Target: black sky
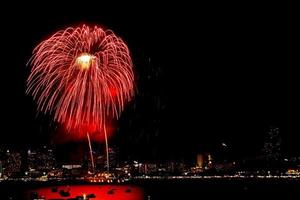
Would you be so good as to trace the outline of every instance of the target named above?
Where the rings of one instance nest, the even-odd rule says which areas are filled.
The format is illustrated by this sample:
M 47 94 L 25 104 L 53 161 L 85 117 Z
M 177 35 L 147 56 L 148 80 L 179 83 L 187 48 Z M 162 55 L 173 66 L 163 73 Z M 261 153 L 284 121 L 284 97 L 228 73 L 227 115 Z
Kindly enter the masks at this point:
M 127 43 L 131 51 L 136 71 L 138 93 L 135 100 L 127 108 L 119 122 L 119 130 L 116 135 L 115 142 L 125 154 L 141 157 L 176 157 L 205 150 L 216 151 L 224 141 L 228 144 L 233 155 L 240 157 L 258 155 L 262 146 L 265 133 L 271 125 L 280 127 L 283 140 L 283 149 L 286 154 L 295 155 L 300 154 L 299 141 L 299 76 L 297 68 L 299 67 L 299 38 L 298 23 L 293 12 L 279 6 L 273 8 L 271 4 L 265 7 L 243 8 L 204 7 L 189 5 L 165 6 L 149 4 L 123 7 L 106 6 L 102 8 L 96 3 L 95 8 L 82 10 L 79 6 L 49 9 L 48 11 L 35 8 L 22 10 L 2 17 L 1 44 L 2 48 L 1 111 L 1 143 L 14 145 L 27 143 L 48 142 L 52 131 L 48 118 L 36 115 L 34 103 L 30 97 L 25 96 L 25 80 L 29 70 L 25 65 L 35 45 L 56 31 L 69 26 L 85 23 L 90 24 L 98 24 L 111 29 Z

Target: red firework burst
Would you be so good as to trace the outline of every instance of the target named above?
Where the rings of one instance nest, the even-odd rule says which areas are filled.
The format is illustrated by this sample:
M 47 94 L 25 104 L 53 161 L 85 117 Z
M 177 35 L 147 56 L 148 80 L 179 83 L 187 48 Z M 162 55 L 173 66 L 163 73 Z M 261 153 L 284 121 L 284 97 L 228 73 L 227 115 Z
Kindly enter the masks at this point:
M 32 57 L 28 63 L 33 66 L 27 81 L 27 88 L 26 93 L 31 94 L 37 102 L 39 111 L 53 114 L 54 120 L 65 125 L 68 130 L 73 130 L 89 124 L 93 125 L 93 128 L 100 131 L 105 127 L 105 122 L 107 117 L 118 118 L 124 108 L 125 103 L 132 99 L 134 92 L 134 79 L 132 62 L 129 51 L 125 43 L 111 31 L 105 31 L 97 26 L 91 27 L 84 25 L 83 26 L 59 31 L 48 39 L 42 42 L 34 49 Z

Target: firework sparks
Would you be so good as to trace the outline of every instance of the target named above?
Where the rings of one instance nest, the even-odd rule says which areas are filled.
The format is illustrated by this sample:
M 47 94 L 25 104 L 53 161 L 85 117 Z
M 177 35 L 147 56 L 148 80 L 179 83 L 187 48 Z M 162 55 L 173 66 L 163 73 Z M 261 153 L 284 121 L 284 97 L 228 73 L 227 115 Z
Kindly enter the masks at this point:
M 31 94 L 37 102 L 38 110 L 44 113 L 49 113 L 53 114 L 54 120 L 64 125 L 69 130 L 73 130 L 83 125 L 90 124 L 96 127 L 97 130 L 102 130 L 105 126 L 106 117 L 118 118 L 124 108 L 125 103 L 132 99 L 134 92 L 134 78 L 132 61 L 127 47 L 125 43 L 111 31 L 105 31 L 97 26 L 91 27 L 84 25 L 76 28 L 68 28 L 65 30 L 59 31 L 48 39 L 42 42 L 34 49 L 32 57 L 29 62 L 32 67 L 27 82 L 27 88 L 26 93 Z

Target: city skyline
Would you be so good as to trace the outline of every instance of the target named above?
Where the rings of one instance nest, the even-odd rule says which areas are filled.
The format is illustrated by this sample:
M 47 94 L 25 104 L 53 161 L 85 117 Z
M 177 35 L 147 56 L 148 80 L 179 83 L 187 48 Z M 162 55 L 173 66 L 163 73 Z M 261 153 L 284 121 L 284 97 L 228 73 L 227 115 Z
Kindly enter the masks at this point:
M 166 178 L 171 179 L 183 179 L 196 178 L 200 179 L 211 178 L 238 178 L 278 178 L 278 176 L 289 179 L 294 178 L 299 178 L 299 167 L 300 155 L 292 157 L 283 156 L 280 152 L 280 144 L 281 140 L 278 133 L 278 128 L 271 128 L 264 144 L 264 149 L 259 156 L 240 159 L 228 159 L 225 154 L 221 156 L 209 151 L 203 151 L 193 155 L 193 159 L 189 160 L 178 159 L 157 161 L 149 160 L 121 159 L 119 148 L 116 146 L 109 148 L 109 164 L 112 175 L 116 177 L 119 181 L 126 179 L 155 179 L 157 178 L 162 179 Z M 0 181 L 11 180 L 43 181 L 50 180 L 60 180 L 85 179 L 89 181 L 101 181 L 106 171 L 107 164 L 105 151 L 96 147 L 92 154 L 94 158 L 95 165 L 94 168 L 87 149 L 79 154 L 81 158 L 73 159 L 59 159 L 60 154 L 54 145 L 41 145 L 39 146 L 29 146 L 25 149 L 11 148 L 0 146 Z

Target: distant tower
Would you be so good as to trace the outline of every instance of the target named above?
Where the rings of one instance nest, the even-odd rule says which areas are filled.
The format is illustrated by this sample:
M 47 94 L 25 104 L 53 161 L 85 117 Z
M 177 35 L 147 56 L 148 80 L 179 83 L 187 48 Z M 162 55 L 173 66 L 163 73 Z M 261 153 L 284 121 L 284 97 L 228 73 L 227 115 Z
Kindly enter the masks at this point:
M 281 145 L 280 129 L 277 127 L 270 127 L 270 128 L 266 136 L 263 149 L 263 153 L 267 161 L 278 161 L 280 157 Z
M 202 154 L 197 154 L 197 167 L 202 168 L 203 170 L 204 166 L 204 155 Z
M 117 147 L 111 147 L 111 149 L 110 147 L 108 151 L 109 153 L 109 167 L 111 168 L 115 168 L 117 166 L 118 162 L 118 155 L 119 151 Z M 107 162 L 105 160 L 105 166 L 107 166 Z
M 0 179 L 2 176 L 2 172 L 3 174 L 2 170 L 3 172 L 2 167 L 2 162 L 0 160 Z
M 208 168 L 212 168 L 213 164 L 213 159 L 211 154 L 208 154 L 207 157 L 208 158 L 208 162 L 207 166 Z

